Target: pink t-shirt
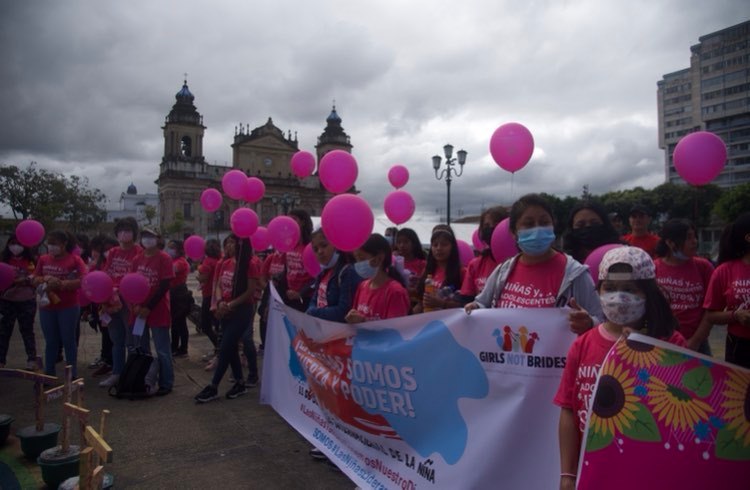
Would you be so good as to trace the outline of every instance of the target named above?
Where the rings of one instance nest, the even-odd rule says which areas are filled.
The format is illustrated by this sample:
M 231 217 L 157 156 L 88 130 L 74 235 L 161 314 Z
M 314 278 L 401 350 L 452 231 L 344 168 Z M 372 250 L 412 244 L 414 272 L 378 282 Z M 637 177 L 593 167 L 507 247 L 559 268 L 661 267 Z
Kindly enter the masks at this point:
M 227 302 L 232 300 L 232 285 L 234 277 L 235 265 L 235 258 L 228 258 L 221 261 L 217 264 L 215 277 L 220 291 L 221 300 Z M 262 265 L 257 256 L 253 256 L 248 264 L 247 277 L 251 279 L 257 279 L 261 277 L 262 271 Z M 247 303 L 252 303 L 256 300 L 254 294 L 248 298 Z
M 426 261 L 427 260 L 423 259 L 414 258 L 410 260 L 404 260 L 404 269 L 410 272 L 417 277 L 421 277 L 424 271 L 426 265 Z
M 173 267 L 174 277 L 170 284 L 170 289 L 186 282 L 190 267 L 187 261 L 184 257 L 175 257 L 172 263 Z
M 622 238 L 625 242 L 632 246 L 638 247 L 646 251 L 651 257 L 655 257 L 656 248 L 660 240 L 660 237 L 651 233 L 647 233 L 646 235 L 638 236 L 631 234 L 625 234 Z
M 526 264 L 517 260 L 500 294 L 497 304 L 497 308 L 538 308 L 555 307 L 556 300 L 564 275 L 566 260 L 564 254 L 555 252 L 555 255 L 546 261 L 534 264 Z
M 446 271 L 444 267 L 438 265 L 432 275 L 432 280 L 434 285 L 438 290 L 445 286 L 449 286 L 446 283 Z M 459 284 L 453 285 L 457 290 L 460 286 L 460 285 L 464 280 L 466 269 L 462 267 L 460 271 L 460 275 Z
M 205 256 L 198 268 L 198 271 L 201 275 L 206 277 L 205 281 L 201 283 L 201 289 L 202 297 L 212 297 L 212 291 L 214 272 L 218 262 L 218 259 L 211 257 Z
M 327 299 L 327 288 L 331 278 L 333 277 L 333 273 L 335 268 L 330 268 L 325 271 L 320 280 L 318 285 L 317 292 L 317 299 L 316 308 L 324 308 L 328 306 Z
M 34 275 L 38 277 L 47 276 L 51 276 L 64 281 L 70 280 L 81 279 L 87 272 L 86 267 L 80 256 L 69 253 L 63 257 L 56 258 L 48 254 L 42 255 L 37 262 Z M 58 290 L 53 293 L 58 296 L 59 301 L 55 301 L 51 296 L 49 305 L 41 308 L 49 310 L 59 310 L 78 305 L 78 289 L 73 290 Z
M 135 245 L 127 250 L 123 249 L 118 245 L 109 250 L 106 263 L 103 269 L 113 280 L 114 286 L 118 288 L 121 278 L 127 273 L 131 272 L 133 263 L 137 255 L 143 251 L 139 245 Z
M 475 296 L 483 290 L 487 279 L 498 265 L 491 253 L 487 255 L 481 255 L 472 259 L 467 266 L 467 271 L 463 281 L 460 293 L 465 296 Z
M 274 252 L 267 256 L 263 264 L 262 272 L 264 277 L 268 280 L 272 278 L 276 275 L 283 273 L 285 264 L 284 254 L 278 252 Z
M 167 279 L 173 279 L 174 275 L 172 262 L 172 258 L 163 251 L 159 251 L 154 255 L 148 258 L 143 252 L 136 256 L 133 262 L 131 272 L 136 272 L 141 274 L 148 279 L 150 288 L 149 295 L 142 305 L 146 306 L 155 293 L 161 281 Z M 149 327 L 170 327 L 171 322 L 169 293 L 168 292 L 162 296 L 157 304 L 150 312 L 146 322 Z M 133 316 L 131 322 L 136 318 Z
M 602 323 L 601 324 L 581 335 L 573 342 L 567 355 L 565 366 L 559 387 L 553 401 L 557 405 L 563 408 L 571 409 L 578 420 L 579 440 L 582 436 L 586 424 L 588 411 L 599 371 L 607 354 L 618 338 L 607 332 Z M 684 347 L 686 343 L 684 338 L 679 332 L 675 331 L 667 342 Z
M 703 306 L 706 310 L 725 310 L 750 309 L 750 264 L 746 264 L 741 258 L 723 263 L 717 267 L 711 277 Z M 736 336 L 744 338 L 750 338 L 750 328 L 745 326 L 738 322 L 733 322 L 728 324 L 728 332 Z
M 703 302 L 713 269 L 713 265 L 706 259 L 695 257 L 679 265 L 670 265 L 662 259 L 655 260 L 657 282 L 669 300 L 672 312 L 679 322 L 681 332 L 686 339 L 693 336 L 699 325 L 704 313 Z
M 288 289 L 293 291 L 300 292 L 304 286 L 309 285 L 312 281 L 313 278 L 308 274 L 304 267 L 302 260 L 302 253 L 306 245 L 298 244 L 293 251 L 285 252 L 286 274 Z
M 370 288 L 371 280 L 364 280 L 358 286 L 353 303 L 353 308 L 365 317 L 366 321 L 385 319 L 405 316 L 409 313 L 410 305 L 408 294 L 406 290 L 402 285 L 392 278 L 388 278 L 387 282 L 379 288 Z

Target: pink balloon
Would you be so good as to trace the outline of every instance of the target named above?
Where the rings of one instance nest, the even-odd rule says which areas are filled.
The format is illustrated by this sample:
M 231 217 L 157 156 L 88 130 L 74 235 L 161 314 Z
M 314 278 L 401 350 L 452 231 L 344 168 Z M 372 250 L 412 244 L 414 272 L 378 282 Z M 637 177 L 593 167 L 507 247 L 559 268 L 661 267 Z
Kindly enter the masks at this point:
M 184 248 L 186 255 L 190 258 L 194 260 L 200 260 L 205 254 L 205 240 L 201 236 L 195 235 L 191 235 L 185 240 L 184 244 Z
M 42 224 L 36 220 L 28 219 L 20 222 L 17 226 L 15 232 L 16 237 L 19 243 L 27 247 L 33 247 L 41 243 L 45 235 L 45 230 Z
M 317 259 L 316 253 L 312 250 L 312 246 L 309 242 L 305 247 L 302 254 L 302 259 L 303 265 L 306 271 L 310 276 L 315 277 L 321 272 L 321 266 Z
M 595 284 L 598 282 L 599 265 L 605 253 L 610 250 L 616 248 L 621 247 L 624 245 L 615 243 L 616 244 L 605 244 L 593 250 L 585 259 L 584 264 L 589 267 L 589 272 Z
M 300 231 L 299 226 L 293 218 L 286 216 L 278 216 L 271 220 L 267 226 L 268 232 L 272 246 L 279 252 L 288 252 L 294 249 L 300 238 Z
M 463 240 L 457 240 L 458 249 L 460 262 L 464 267 L 468 265 L 470 261 L 474 258 L 474 252 L 470 244 Z
M 113 282 L 111 277 L 106 273 L 102 271 L 94 271 L 86 274 L 81 281 L 81 289 L 84 296 L 94 303 L 102 303 L 106 302 L 112 297 L 113 289 Z
M 497 164 L 503 169 L 512 173 L 518 171 L 526 165 L 532 156 L 534 148 L 534 140 L 530 131 L 525 127 L 518 123 L 507 123 L 497 128 L 490 139 L 490 153 Z
M 678 142 L 673 153 L 674 166 L 680 176 L 687 182 L 694 185 L 704 185 L 715 179 L 725 166 L 727 157 L 727 150 L 724 141 L 714 133 L 703 131 L 699 131 L 687 135 Z
M 247 177 L 241 170 L 231 170 L 222 176 L 222 187 L 226 195 L 233 199 L 241 199 L 246 195 Z
M 297 151 L 291 158 L 290 163 L 291 169 L 293 174 L 300 178 L 304 178 L 310 176 L 315 169 L 316 159 L 312 153 L 305 151 Z
M 507 217 L 497 225 L 493 232 L 491 240 L 491 251 L 496 262 L 501 263 L 518 253 L 515 240 L 509 229 L 509 220 Z
M 215 212 L 221 207 L 223 200 L 221 193 L 217 190 L 212 188 L 208 188 L 203 191 L 201 195 L 200 200 L 202 206 L 205 211 L 210 212 Z
M 384 201 L 384 210 L 388 218 L 397 225 L 404 223 L 410 219 L 413 215 L 415 210 L 415 203 L 413 197 L 407 191 L 399 190 L 389 192 Z
M 358 173 L 357 163 L 354 157 L 348 152 L 341 150 L 333 150 L 328 153 L 321 159 L 319 167 L 319 174 L 320 180 L 324 187 L 331 193 L 338 194 L 348 191 L 355 183 Z
M 9 288 L 13 283 L 16 277 L 16 269 L 12 266 L 4 262 L 0 262 L 0 291 L 3 291 Z
M 332 198 L 324 207 L 321 216 L 321 226 L 326 237 L 338 250 L 350 252 L 362 246 L 372 233 L 374 222 L 374 216 L 368 203 L 360 197 L 352 194 L 342 194 Z
M 230 218 L 230 225 L 234 234 L 241 238 L 249 238 L 257 229 L 259 221 L 257 214 L 252 210 L 248 208 L 240 208 L 233 212 Z
M 149 297 L 150 287 L 148 279 L 143 275 L 139 273 L 128 273 L 122 277 L 119 287 L 119 290 L 126 302 L 133 304 L 141 304 Z
M 475 230 L 472 235 L 472 242 L 473 246 L 476 251 L 480 252 L 486 249 L 488 245 L 484 243 L 480 238 L 479 233 L 479 229 L 475 229 Z
M 270 244 L 270 240 L 269 233 L 266 227 L 258 226 L 254 234 L 250 236 L 251 245 L 255 251 L 262 251 L 267 249 Z
M 265 193 L 265 186 L 264 182 L 260 179 L 256 177 L 250 177 L 247 179 L 244 198 L 245 202 L 254 203 L 262 199 Z
M 398 189 L 406 185 L 409 179 L 409 171 L 405 166 L 401 165 L 395 165 L 391 167 L 388 173 L 388 179 L 391 184 L 397 189 Z

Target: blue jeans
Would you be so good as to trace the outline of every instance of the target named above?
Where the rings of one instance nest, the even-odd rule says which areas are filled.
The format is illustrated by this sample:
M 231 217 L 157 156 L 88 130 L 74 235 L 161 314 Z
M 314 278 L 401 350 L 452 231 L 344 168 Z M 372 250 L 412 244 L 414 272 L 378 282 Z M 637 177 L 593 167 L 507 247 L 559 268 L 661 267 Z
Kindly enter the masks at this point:
M 222 332 L 222 336 L 218 354 L 218 360 L 211 384 L 214 386 L 218 386 L 228 367 L 231 366 L 232 372 L 236 382 L 243 382 L 242 368 L 238 350 L 238 343 L 247 329 L 249 322 L 252 317 L 254 310 L 254 305 L 247 303 L 237 307 L 226 317 L 221 319 Z
M 122 373 L 125 362 L 126 344 L 132 344 L 132 339 L 129 343 L 130 334 L 130 330 L 127 325 L 129 314 L 129 310 L 124 304 L 121 310 L 112 314 L 110 323 L 108 324 L 107 328 L 112 344 L 112 374 L 119 375 Z
M 243 351 L 247 360 L 248 368 L 248 377 L 257 379 L 258 375 L 257 362 L 257 352 L 253 337 L 254 331 L 254 327 L 253 325 L 255 313 L 254 308 L 250 316 L 249 322 L 242 337 L 243 347 Z
M 56 376 L 55 366 L 60 346 L 64 347 L 66 363 L 72 366 L 72 373 L 74 380 L 77 376 L 77 359 L 76 328 L 78 324 L 80 313 L 80 308 L 78 305 L 59 310 L 40 309 L 40 322 L 45 341 L 45 375 Z
M 153 338 L 156 355 L 157 360 L 159 364 L 159 388 L 163 389 L 172 390 L 174 383 L 174 375 L 171 349 L 170 330 L 168 326 L 160 327 L 154 327 L 146 326 L 141 337 L 133 337 L 135 347 L 140 349 L 145 352 L 151 354 L 150 343 L 150 337 Z

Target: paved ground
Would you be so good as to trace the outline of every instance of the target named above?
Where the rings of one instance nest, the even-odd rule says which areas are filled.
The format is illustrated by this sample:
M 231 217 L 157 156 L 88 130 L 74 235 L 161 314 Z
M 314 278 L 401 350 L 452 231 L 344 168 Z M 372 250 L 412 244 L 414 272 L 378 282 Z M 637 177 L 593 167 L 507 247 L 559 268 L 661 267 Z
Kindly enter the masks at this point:
M 106 467 L 113 474 L 117 488 L 179 488 L 350 489 L 355 486 L 346 477 L 308 456 L 309 445 L 270 408 L 258 403 L 259 387 L 237 400 L 222 399 L 203 405 L 196 405 L 192 398 L 211 378 L 200 359 L 211 348 L 207 337 L 196 334 L 191 323 L 190 357 L 175 360 L 175 389 L 166 397 L 135 401 L 113 399 L 97 386 L 98 381 L 86 367 L 99 353 L 99 336 L 84 323 L 79 351 L 79 374 L 85 378 L 85 404 L 97 416 L 105 408 L 111 410 L 106 437 L 114 451 L 114 462 Z M 12 415 L 15 419 L 13 430 L 34 424 L 32 384 L 23 380 L 0 378 L 0 412 Z M 12 437 L 0 451 L 0 460 L 23 464 L 21 471 L 39 487 L 42 483 L 38 468 L 24 460 L 16 438 Z M 8 367 L 24 367 L 25 358 L 20 337 L 15 331 L 8 358 Z M 710 341 L 716 357 L 723 358 L 725 329 L 716 327 Z M 47 411 L 47 420 L 60 423 L 60 404 L 56 403 Z M 230 386 L 226 375 L 220 390 L 222 395 Z M 37 346 L 41 349 L 44 343 L 38 328 Z

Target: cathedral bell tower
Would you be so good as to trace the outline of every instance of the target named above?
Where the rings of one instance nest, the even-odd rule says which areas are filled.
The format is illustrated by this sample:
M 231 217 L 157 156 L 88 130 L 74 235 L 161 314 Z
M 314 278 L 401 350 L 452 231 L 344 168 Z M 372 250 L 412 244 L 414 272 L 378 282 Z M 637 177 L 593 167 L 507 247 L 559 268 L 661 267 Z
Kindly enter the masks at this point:
M 204 132 L 206 128 L 203 124 L 203 118 L 198 112 L 193 102 L 194 98 L 185 80 L 181 89 L 175 96 L 176 101 L 166 118 L 163 128 L 164 142 L 164 152 L 162 162 L 162 173 L 166 170 L 186 170 L 201 171 L 184 164 L 200 165 L 205 163 L 203 153 L 203 142 Z M 164 164 L 168 162 L 178 162 L 183 163 L 175 168 L 164 168 Z
M 349 136 L 345 132 L 341 124 L 342 120 L 337 113 L 334 101 L 331 112 L 326 119 L 327 124 L 323 133 L 319 136 L 315 147 L 318 161 L 318 164 L 322 157 L 330 151 L 338 149 L 351 153 L 352 147 Z

